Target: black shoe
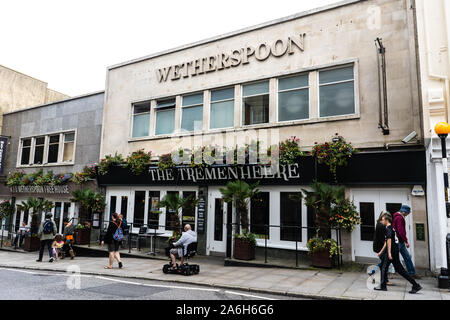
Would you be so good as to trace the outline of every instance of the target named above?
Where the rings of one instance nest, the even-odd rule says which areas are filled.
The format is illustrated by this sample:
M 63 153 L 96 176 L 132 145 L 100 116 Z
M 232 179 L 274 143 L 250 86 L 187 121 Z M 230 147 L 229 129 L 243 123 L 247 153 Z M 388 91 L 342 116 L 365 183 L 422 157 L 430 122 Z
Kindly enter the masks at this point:
M 375 287 L 374 290 L 381 291 L 387 291 L 387 289 L 388 288 L 384 287 L 378 286 L 380 287 Z
M 122 262 L 120 262 L 118 263 L 119 267 L 120 268 L 124 267 L 123 266 Z
M 423 288 L 418 284 L 417 286 L 413 286 L 411 290 L 412 291 L 409 291 L 410 294 L 414 294 L 421 290 Z
M 55 260 L 54 259 L 53 257 L 49 259 L 50 264 L 51 263 Z
M 36 262 L 42 262 L 42 260 L 41 259 L 37 259 Z

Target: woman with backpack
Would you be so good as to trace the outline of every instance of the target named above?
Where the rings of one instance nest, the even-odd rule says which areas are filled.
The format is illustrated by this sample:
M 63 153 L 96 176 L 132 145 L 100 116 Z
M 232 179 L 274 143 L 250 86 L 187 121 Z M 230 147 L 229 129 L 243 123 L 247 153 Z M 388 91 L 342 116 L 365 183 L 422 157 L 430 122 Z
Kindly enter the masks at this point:
M 109 258 L 109 265 L 104 267 L 106 269 L 112 269 L 114 260 L 115 258 L 118 262 L 119 268 L 123 267 L 120 257 L 119 248 L 120 248 L 120 244 L 123 238 L 122 222 L 117 213 L 112 213 L 112 221 L 109 223 L 107 231 L 101 244 L 103 246 L 106 242 L 108 246 Z

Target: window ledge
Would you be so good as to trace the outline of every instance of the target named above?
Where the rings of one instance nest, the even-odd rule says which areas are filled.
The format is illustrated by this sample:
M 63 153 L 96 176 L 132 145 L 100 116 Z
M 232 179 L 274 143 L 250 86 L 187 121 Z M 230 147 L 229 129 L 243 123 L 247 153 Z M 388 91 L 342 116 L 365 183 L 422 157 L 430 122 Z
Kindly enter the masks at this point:
M 69 162 L 71 163 L 53 163 L 49 164 L 35 165 L 17 165 L 16 168 L 24 169 L 27 168 L 36 168 L 49 167 L 66 166 L 73 166 L 74 164 L 74 162 Z
M 215 129 L 193 132 L 181 133 L 176 133 L 167 135 L 151 136 L 136 138 L 129 138 L 128 141 L 130 143 L 135 142 L 156 140 L 187 137 L 199 135 L 208 135 L 226 133 L 236 132 L 240 132 L 248 130 L 252 130 L 272 128 L 279 128 L 298 125 L 304 125 L 335 121 L 354 120 L 361 118 L 359 114 L 352 114 L 350 115 L 336 116 L 317 118 L 305 119 L 301 120 L 285 121 L 272 123 L 268 123 L 252 125 L 248 125 L 240 127 L 233 128 Z

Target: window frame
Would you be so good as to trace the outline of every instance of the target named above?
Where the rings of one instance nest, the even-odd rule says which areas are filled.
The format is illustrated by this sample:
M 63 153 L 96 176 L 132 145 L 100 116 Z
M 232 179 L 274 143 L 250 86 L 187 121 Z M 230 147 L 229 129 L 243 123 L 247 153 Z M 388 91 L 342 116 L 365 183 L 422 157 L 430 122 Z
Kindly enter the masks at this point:
M 240 84 L 241 100 L 240 121 L 241 128 L 242 127 L 246 127 L 244 128 L 252 127 L 265 126 L 270 125 L 270 106 L 271 96 L 270 79 L 275 78 L 277 77 L 270 77 L 262 80 L 259 80 Z M 269 103 L 269 112 L 267 122 L 260 123 L 254 124 L 244 124 L 244 119 L 245 107 L 244 100 L 245 98 L 261 96 L 266 94 L 268 95 Z M 262 82 L 267 82 L 269 87 L 269 89 L 267 93 L 261 94 L 256 94 L 245 96 L 244 93 L 244 86 L 256 84 L 260 83 L 264 83 Z
M 209 112 L 208 127 L 208 131 L 213 131 L 211 132 L 218 131 L 236 128 L 234 121 L 236 109 L 236 89 L 234 85 L 230 86 L 224 87 L 221 87 L 209 90 Z M 233 125 L 229 127 L 213 128 L 211 128 L 211 115 L 212 105 L 218 103 L 226 102 L 228 101 L 233 101 Z M 228 89 L 233 89 L 233 97 L 231 98 L 219 100 L 213 102 L 211 96 L 212 98 L 212 92 L 217 91 L 225 90 Z
M 190 93 L 189 93 L 181 95 L 181 101 L 180 110 L 179 129 L 181 133 L 186 134 L 192 134 L 199 133 L 203 132 L 204 119 L 205 105 L 205 94 L 206 90 L 203 91 Z M 182 128 L 183 117 L 183 113 L 184 109 L 198 107 L 201 106 L 202 108 L 202 128 L 198 130 L 195 130 L 195 126 L 194 125 L 194 130 L 190 131 L 186 130 Z M 185 106 L 184 107 L 183 102 L 186 96 L 190 96 L 199 95 L 201 94 L 202 96 L 202 101 L 201 103 L 193 104 Z
M 75 165 L 75 160 L 77 141 L 77 129 L 70 129 L 66 130 L 35 135 L 36 136 L 25 136 L 19 137 L 18 150 L 16 162 L 16 168 L 37 167 L 49 167 L 67 165 Z M 64 144 L 62 141 L 66 133 L 74 133 L 74 140 L 73 161 L 62 162 L 62 155 L 64 151 Z M 48 163 L 48 153 L 50 136 L 54 136 L 56 135 L 60 135 L 58 146 L 58 161 L 53 163 Z M 36 143 L 36 139 L 44 136 L 44 151 L 42 164 L 34 164 L 34 159 Z M 22 148 L 23 140 L 27 139 L 31 139 L 30 156 L 28 164 L 21 164 L 22 156 Z
M 176 130 L 176 104 L 177 100 L 176 97 L 167 97 L 169 98 L 157 99 L 155 101 L 155 105 L 150 109 L 153 109 L 154 119 L 153 132 L 149 133 L 153 136 L 156 137 L 166 136 L 170 136 L 174 134 Z M 158 134 L 156 133 L 157 125 L 157 116 L 158 112 L 166 112 L 171 110 L 173 109 L 174 114 L 173 123 L 174 127 L 172 132 L 170 133 L 166 133 Z M 173 107 L 158 107 L 158 102 L 166 101 L 174 99 Z M 151 123 L 152 119 L 150 119 Z
M 313 70 L 310 71 L 297 73 L 279 77 L 276 78 L 276 123 L 281 124 L 296 122 L 307 121 L 313 119 L 311 116 L 311 105 L 310 92 L 311 86 L 310 79 L 310 74 Z M 279 94 L 284 92 L 297 91 L 301 90 L 308 90 L 308 117 L 303 119 L 285 120 L 279 120 L 279 109 L 280 105 L 279 102 Z M 303 76 L 303 75 L 307 77 L 308 82 L 307 86 L 298 87 L 289 89 L 285 89 L 281 90 L 279 88 L 279 82 L 280 80 L 292 77 Z
M 138 139 L 147 138 L 151 136 L 150 125 L 152 120 L 151 117 L 151 111 L 152 107 L 151 104 L 151 100 L 143 100 L 145 101 L 133 102 L 131 105 L 131 121 L 130 134 L 130 139 Z M 147 114 L 149 115 L 148 128 L 148 135 L 136 137 L 133 137 L 134 121 L 135 116 L 134 111 L 135 106 L 138 105 L 146 104 L 147 103 L 149 104 L 149 108 L 148 112 L 144 112 L 135 115 L 140 115 Z
M 341 64 L 326 68 L 317 68 L 317 80 L 316 84 L 317 88 L 317 119 L 320 121 L 327 121 L 327 119 L 341 118 L 343 117 L 354 116 L 359 115 L 359 97 L 357 87 L 357 83 L 359 83 L 359 79 L 357 77 L 358 64 L 356 62 Z M 320 116 L 320 87 L 344 83 L 348 83 L 349 82 L 353 82 L 354 106 L 354 113 L 345 114 L 330 116 Z M 336 81 L 323 84 L 320 84 L 320 72 L 329 71 L 331 70 L 347 68 L 348 67 L 353 67 L 353 75 L 352 79 L 349 79 L 340 81 Z

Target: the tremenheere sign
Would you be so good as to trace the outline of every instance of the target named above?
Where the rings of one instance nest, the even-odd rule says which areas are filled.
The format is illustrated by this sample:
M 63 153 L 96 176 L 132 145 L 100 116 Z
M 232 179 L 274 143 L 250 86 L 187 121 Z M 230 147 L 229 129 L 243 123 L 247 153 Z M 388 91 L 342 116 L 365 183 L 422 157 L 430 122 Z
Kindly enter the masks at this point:
M 11 193 L 38 193 L 57 194 L 68 194 L 69 192 L 69 187 L 66 185 L 54 186 L 46 185 L 44 186 L 13 186 L 9 188 Z
M 290 164 L 286 165 L 280 165 L 279 169 L 275 170 L 270 166 L 257 166 L 259 165 L 236 167 L 231 166 L 209 167 L 183 168 L 176 168 L 175 172 L 171 169 L 161 170 L 157 168 L 150 168 L 149 171 L 152 181 L 176 181 L 202 182 L 222 180 L 251 180 L 274 179 L 279 179 L 282 181 L 287 181 L 300 178 L 299 168 L 298 164 Z
M 263 61 L 271 56 L 280 57 L 286 54 L 290 55 L 295 53 L 295 47 L 302 52 L 304 51 L 304 40 L 305 34 L 300 34 L 283 39 L 278 39 L 272 43 L 263 42 L 255 46 L 248 46 L 241 48 L 232 50 L 227 53 L 219 53 L 215 55 L 204 57 L 163 68 L 157 69 L 157 78 L 159 82 L 164 82 L 168 79 L 175 80 L 217 71 L 236 67 L 250 63 L 252 55 L 259 61 Z

